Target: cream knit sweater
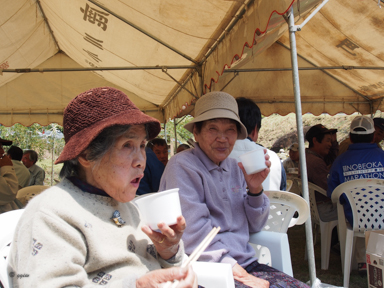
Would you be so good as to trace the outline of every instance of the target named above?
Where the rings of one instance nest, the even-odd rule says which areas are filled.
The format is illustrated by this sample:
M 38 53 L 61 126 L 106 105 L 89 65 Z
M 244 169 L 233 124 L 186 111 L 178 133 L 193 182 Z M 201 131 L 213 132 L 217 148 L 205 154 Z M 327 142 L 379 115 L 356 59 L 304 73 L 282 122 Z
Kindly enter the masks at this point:
M 45 287 L 49 288 L 62 287 L 95 287 L 102 284 L 108 287 L 135 287 L 136 279 L 152 270 L 180 265 L 184 250 L 181 246 L 173 261 L 167 262 L 159 257 L 151 241 L 140 229 L 141 225 L 139 213 L 135 206 L 130 203 L 121 203 L 111 198 L 83 192 L 65 178 L 61 183 L 45 191 L 30 201 L 17 227 L 11 249 L 9 260 L 8 272 L 12 275 L 13 287 Z M 127 222 L 120 228 L 110 219 L 115 210 L 119 211 L 122 219 Z

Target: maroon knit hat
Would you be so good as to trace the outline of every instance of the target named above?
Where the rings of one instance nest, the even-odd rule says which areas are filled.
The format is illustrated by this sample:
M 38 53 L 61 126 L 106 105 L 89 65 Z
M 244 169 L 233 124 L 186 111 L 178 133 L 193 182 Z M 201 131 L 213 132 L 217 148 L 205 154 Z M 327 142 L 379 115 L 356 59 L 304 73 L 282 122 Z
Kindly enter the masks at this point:
M 64 112 L 63 126 L 64 130 L 65 146 L 59 157 L 55 162 L 55 164 L 61 163 L 65 161 L 77 158 L 104 129 L 116 125 L 134 125 L 147 124 L 149 140 L 155 138 L 161 130 L 159 121 L 141 112 L 128 98 L 124 93 L 117 89 L 109 87 L 101 87 L 91 89 L 78 95 L 69 103 Z

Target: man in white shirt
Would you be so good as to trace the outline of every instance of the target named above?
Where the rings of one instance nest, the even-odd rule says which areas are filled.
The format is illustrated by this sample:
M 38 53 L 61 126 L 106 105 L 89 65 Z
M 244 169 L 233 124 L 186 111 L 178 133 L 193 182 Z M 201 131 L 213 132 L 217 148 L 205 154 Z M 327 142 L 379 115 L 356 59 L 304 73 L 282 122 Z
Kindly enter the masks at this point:
M 45 171 L 40 167 L 35 164 L 37 162 L 38 158 L 38 157 L 37 153 L 33 150 L 25 150 L 22 159 L 23 164 L 29 169 L 31 176 L 29 184 L 29 186 L 34 185 L 44 185 Z
M 18 181 L 19 187 L 19 189 L 23 188 L 29 185 L 30 177 L 30 173 L 28 169 L 21 161 L 21 160 L 23 156 L 23 150 L 20 148 L 16 146 L 12 146 L 7 150 L 7 155 L 11 160 L 13 164 Z
M 240 162 L 239 156 L 249 151 L 256 149 L 260 145 L 256 143 L 261 126 L 261 113 L 259 108 L 256 103 L 249 99 L 242 97 L 236 99 L 238 106 L 240 119 L 246 128 L 249 136 L 243 140 L 237 140 L 229 157 L 234 158 L 239 162 Z M 267 152 L 270 157 L 271 165 L 269 175 L 262 184 L 264 190 L 286 190 L 286 174 L 279 157 L 276 153 L 271 150 L 267 149 Z

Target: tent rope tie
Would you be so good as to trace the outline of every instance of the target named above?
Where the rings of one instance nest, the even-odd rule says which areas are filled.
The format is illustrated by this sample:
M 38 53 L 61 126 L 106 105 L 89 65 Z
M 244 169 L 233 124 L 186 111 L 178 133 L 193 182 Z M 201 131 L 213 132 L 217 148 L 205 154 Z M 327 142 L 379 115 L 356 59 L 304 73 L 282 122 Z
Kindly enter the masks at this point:
M 380 4 L 381 0 L 378 0 L 378 4 L 377 4 L 381 10 L 381 2 Z

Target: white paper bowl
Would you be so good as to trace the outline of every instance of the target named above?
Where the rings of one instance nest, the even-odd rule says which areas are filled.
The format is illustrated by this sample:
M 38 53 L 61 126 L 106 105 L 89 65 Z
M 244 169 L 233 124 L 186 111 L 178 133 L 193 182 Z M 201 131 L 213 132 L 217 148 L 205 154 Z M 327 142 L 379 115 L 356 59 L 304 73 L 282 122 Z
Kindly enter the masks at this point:
M 169 226 L 173 225 L 177 223 L 177 217 L 182 216 L 179 195 L 179 188 L 178 188 L 168 190 L 151 194 L 151 195 L 138 198 L 134 200 L 140 211 L 142 218 L 143 222 L 147 225 L 153 230 L 159 231 L 157 224 L 163 222 Z
M 261 171 L 267 168 L 266 164 L 265 163 L 265 158 L 264 149 L 265 148 L 261 147 L 243 154 L 239 156 L 240 159 L 243 165 L 245 170 L 248 175 L 256 173 Z

